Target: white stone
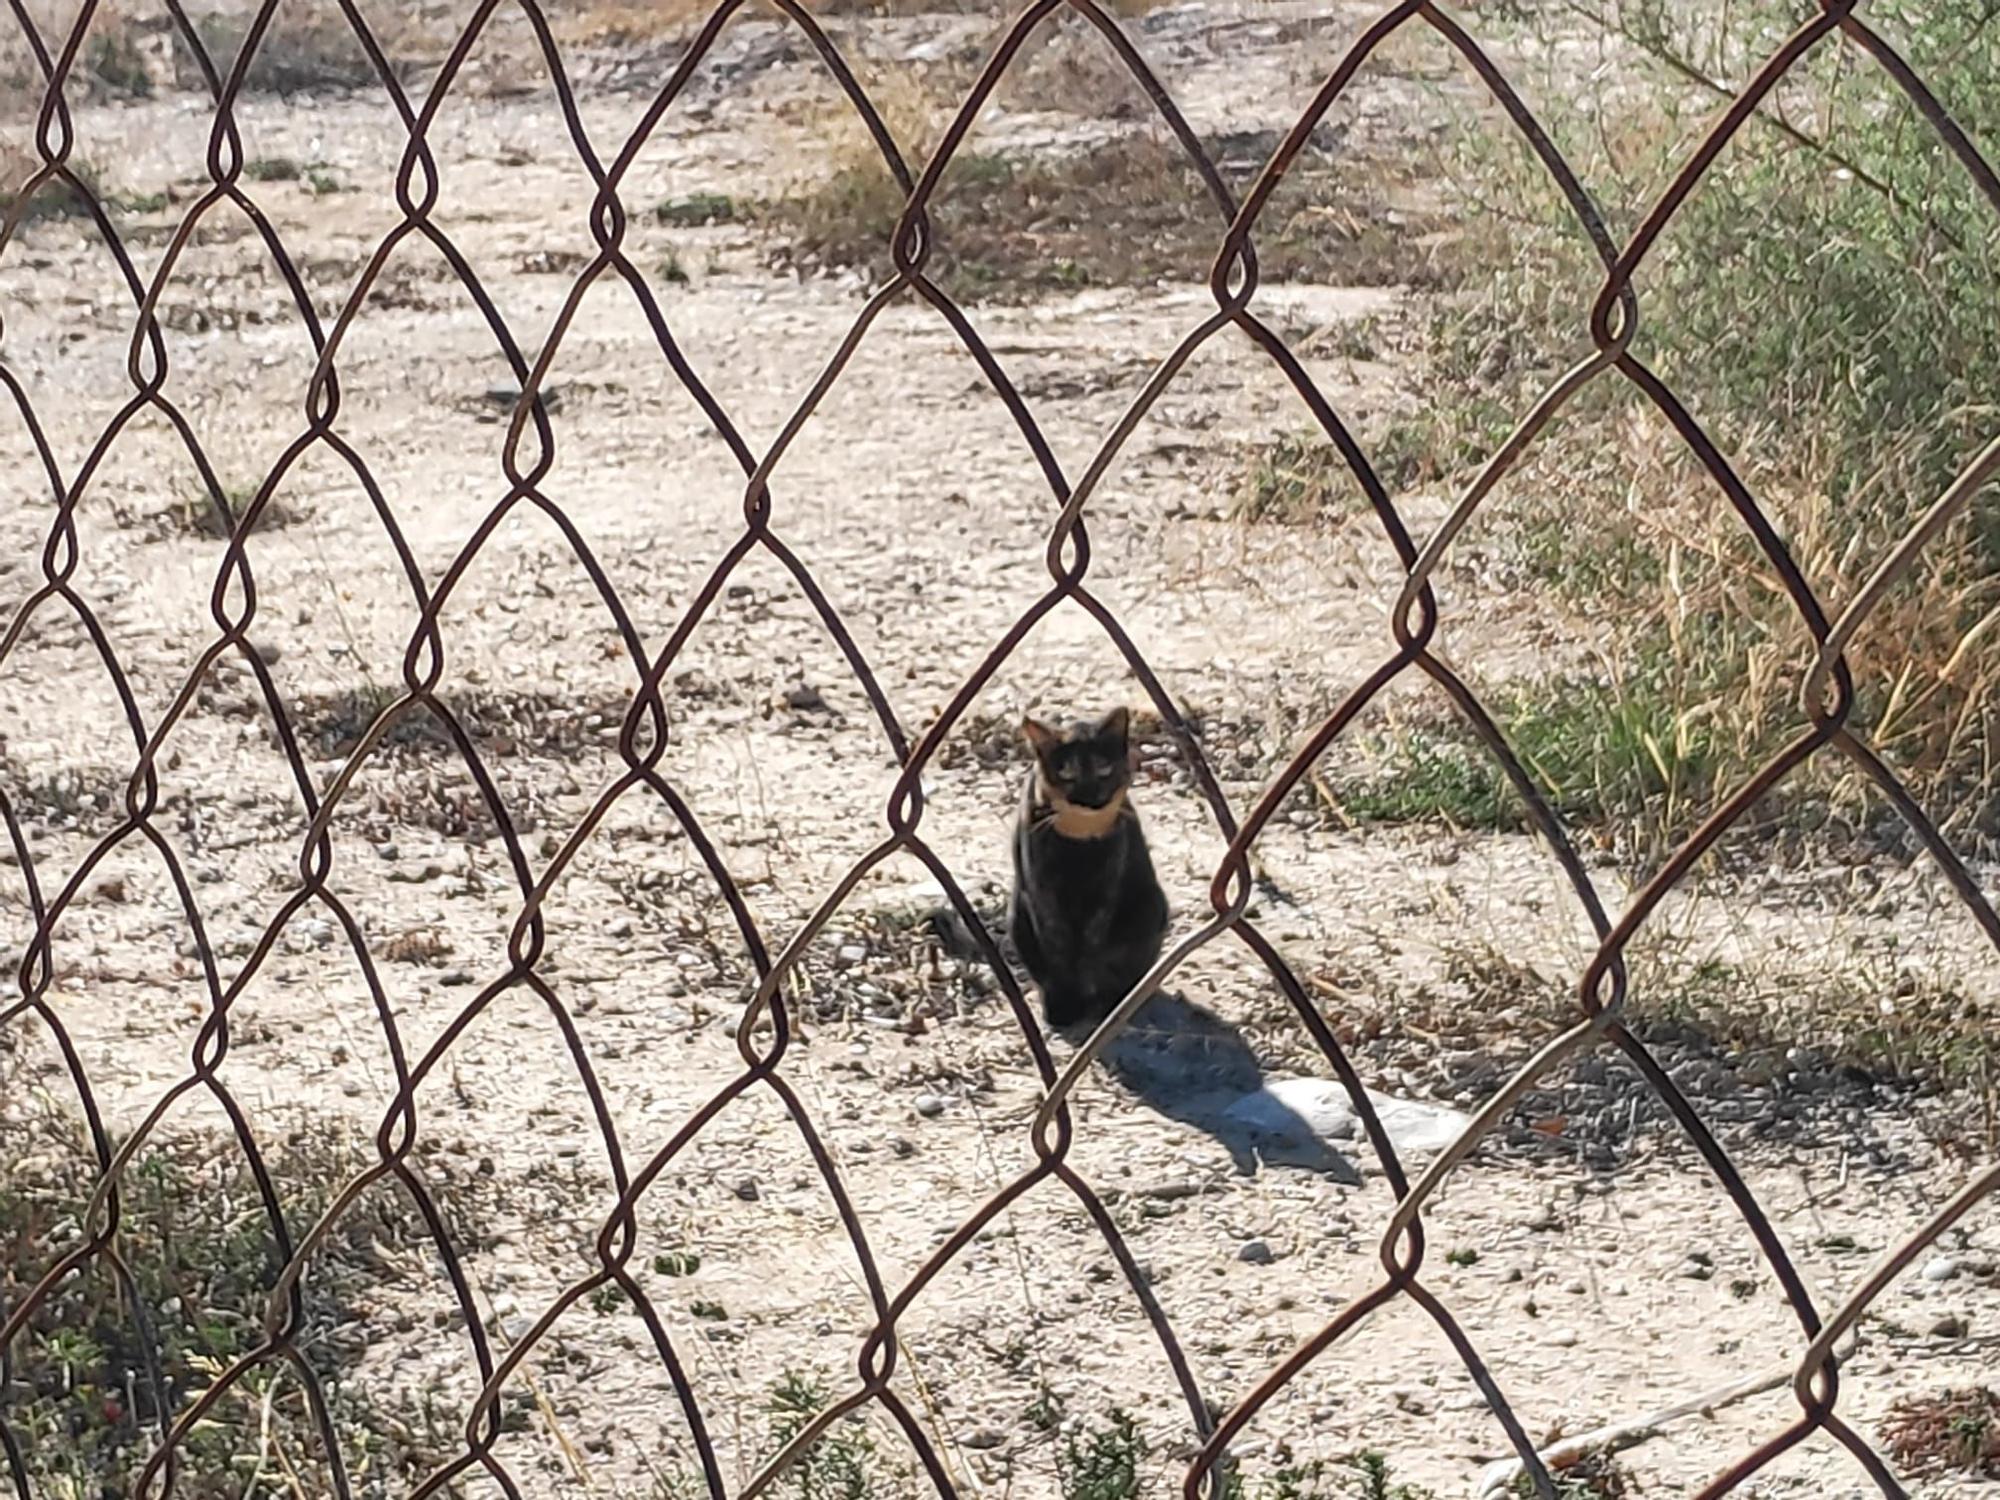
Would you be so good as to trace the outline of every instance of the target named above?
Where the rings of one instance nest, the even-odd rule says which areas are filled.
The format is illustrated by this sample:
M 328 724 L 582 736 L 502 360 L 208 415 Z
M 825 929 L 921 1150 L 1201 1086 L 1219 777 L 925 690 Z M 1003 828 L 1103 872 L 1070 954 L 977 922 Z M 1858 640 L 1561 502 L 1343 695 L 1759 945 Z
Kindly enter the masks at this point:
M 1346 1088 L 1336 1081 L 1313 1078 L 1276 1079 L 1228 1107 L 1228 1118 L 1253 1130 L 1275 1136 L 1295 1135 L 1301 1125 L 1323 1140 L 1352 1140 L 1366 1135 Z M 1441 1151 L 1457 1137 L 1470 1121 L 1470 1116 L 1442 1106 L 1399 1099 L 1369 1090 L 1367 1096 L 1396 1150 L 1429 1153 Z

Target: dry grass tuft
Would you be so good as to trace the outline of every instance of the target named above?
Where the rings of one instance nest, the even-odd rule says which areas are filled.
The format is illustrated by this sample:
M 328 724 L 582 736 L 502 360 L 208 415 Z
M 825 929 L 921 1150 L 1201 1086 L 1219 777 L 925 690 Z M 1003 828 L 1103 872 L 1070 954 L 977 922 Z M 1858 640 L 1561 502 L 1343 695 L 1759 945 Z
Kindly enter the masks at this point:
M 279 7 L 260 39 L 243 83 L 246 91 L 284 95 L 352 90 L 377 83 L 380 77 L 358 35 L 336 5 Z M 201 17 L 197 23 L 202 45 L 219 76 L 226 79 L 246 40 L 255 9 L 215 11 Z M 377 6 L 363 12 L 376 44 L 394 68 L 402 62 L 406 43 L 415 37 L 414 24 L 392 7 Z M 199 91 L 207 87 L 198 62 L 178 31 L 173 38 L 172 67 L 176 86 Z
M 1956 1472 L 1988 1480 L 2000 1480 L 2000 1396 L 1990 1389 L 1980 1387 L 1952 1390 L 1936 1395 L 1903 1398 L 1894 1405 L 1884 1425 L 1884 1436 L 1891 1455 L 1906 1475 L 1933 1476 Z
M 90 199 L 94 198 L 111 208 L 117 205 L 93 163 L 73 156 L 67 164 L 68 172 L 82 184 L 82 189 L 57 175 L 36 186 L 22 219 L 29 224 L 88 217 Z M 15 142 L 0 142 L 0 215 L 12 210 L 44 163 L 38 155 Z
M 1019 298 L 1092 286 L 1140 286 L 1206 278 L 1227 224 L 1178 144 L 1164 132 L 1144 128 L 1074 152 L 1025 155 L 961 150 L 948 167 L 930 213 L 937 241 L 926 272 L 956 296 Z M 1261 221 L 1254 240 L 1264 280 L 1378 286 L 1431 279 L 1429 252 L 1413 246 L 1412 217 L 1391 205 L 1389 184 L 1309 149 Z M 826 179 L 765 207 L 759 218 L 779 232 L 773 263 L 803 270 L 871 268 L 880 280 L 891 274 L 890 241 L 906 200 L 873 152 L 857 148 Z M 1239 188 L 1277 139 L 1257 136 L 1214 142 L 1211 148 Z
M 1636 354 L 1681 395 L 1749 488 L 1827 611 L 1834 615 L 2000 424 L 1988 373 L 2000 363 L 2000 218 L 1904 103 L 1835 61 L 1797 85 L 1881 189 L 1775 129 L 1746 129 L 1681 209 L 1637 278 L 1642 314 Z M 1663 413 L 1615 372 L 1579 395 L 1489 500 L 1448 561 L 1497 556 L 1507 588 L 1547 600 L 1553 631 L 1591 647 L 1600 664 L 1565 681 L 1496 684 L 1497 714 L 1555 802 L 1584 821 L 1622 821 L 1635 854 L 1654 858 L 1807 727 L 1798 701 L 1813 642 L 1779 572 Z M 1392 483 L 1461 488 L 1563 370 L 1590 350 L 1585 324 L 1603 269 L 1550 180 L 1505 122 L 1481 116 L 1449 169 L 1465 229 L 1438 252 L 1448 263 L 1408 385 L 1414 411 L 1378 444 L 1378 467 Z M 1850 720 L 1955 839 L 1977 848 L 2000 841 L 2000 533 L 1989 487 L 1873 615 L 1849 651 L 1859 701 Z M 1612 13 L 1627 29 L 1614 94 L 1571 77 L 1576 48 L 1542 47 L 1521 80 L 1619 233 L 1657 196 L 1713 107 L 1659 56 L 1755 30 L 1771 12 L 1671 15 L 1636 2 Z M 1765 828 L 1861 847 L 1914 848 L 1895 811 L 1852 760 L 1826 750 L 1758 811 Z M 1444 725 L 1414 737 L 1383 775 L 1390 814 L 1423 816 L 1427 782 L 1452 820 L 1489 826 L 1514 803 L 1463 733 Z M 2000 141 L 2000 96 L 1979 85 L 2000 63 L 2000 38 L 1949 46 L 1922 6 L 1907 18 L 1915 61 L 1977 140 Z M 1280 518 L 1323 503 L 1295 473 L 1245 480 Z M 1743 57 L 1713 57 L 1715 76 L 1736 77 Z

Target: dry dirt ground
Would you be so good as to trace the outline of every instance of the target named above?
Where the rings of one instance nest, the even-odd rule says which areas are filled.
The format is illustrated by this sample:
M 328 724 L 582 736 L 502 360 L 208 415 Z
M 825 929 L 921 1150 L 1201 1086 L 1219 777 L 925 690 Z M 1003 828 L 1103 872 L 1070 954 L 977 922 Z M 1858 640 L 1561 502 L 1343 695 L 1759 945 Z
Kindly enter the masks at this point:
M 666 803 L 642 786 L 621 795 L 549 895 L 542 975 L 574 1025 L 573 1052 L 545 1000 L 518 986 L 483 1006 L 418 1092 L 419 1166 L 467 1217 L 465 1268 L 502 1349 L 596 1265 L 590 1247 L 616 1195 L 576 1060 L 587 1055 L 626 1164 L 645 1163 L 741 1066 L 733 1032 L 755 974 L 743 939 Z M 1537 1438 L 1639 1413 L 1800 1351 L 1799 1324 L 1725 1192 L 1628 1066 L 1593 1053 L 1559 1070 L 1437 1195 L 1424 1272 Z M 1102 1193 L 1214 1408 L 1224 1410 L 1374 1279 L 1392 1193 L 1364 1140 L 1349 1143 L 1358 1174 L 1265 1161 L 1216 1122 L 1219 1092 L 1329 1070 L 1255 956 L 1227 936 L 1183 966 L 1162 1006 L 1076 1092 L 1073 1167 Z M 1091 584 L 1188 712 L 1239 816 L 1316 721 L 1389 653 L 1396 559 L 1367 515 L 1308 531 L 1232 520 L 1228 477 L 1243 448 L 1304 429 L 1307 414 L 1266 357 L 1233 331 L 1206 345 L 1134 434 L 1090 506 Z M 904 728 L 919 734 L 1043 589 L 1052 500 L 1006 411 L 936 311 L 906 296 L 883 313 L 772 477 L 774 531 L 809 567 Z M 1553 1031 L 1593 945 L 1548 851 L 1527 837 L 1351 826 L 1302 801 L 1262 838 L 1257 914 L 1376 1089 L 1472 1109 Z M 1025 1170 L 1041 1082 L 1021 1026 L 988 973 L 937 942 L 928 872 L 901 854 L 856 888 L 798 967 L 782 1077 L 823 1141 L 892 1292 L 989 1196 Z M 1130 1410 L 1147 1440 L 1143 1493 L 1176 1494 L 1193 1424 L 1132 1286 L 1074 1196 L 1046 1180 L 964 1247 L 901 1316 L 897 1387 L 965 1495 L 1060 1496 L 1075 1481 L 1064 1439 Z M 664 776 L 713 842 L 772 952 L 882 837 L 896 759 L 878 719 L 792 576 L 753 549 L 689 637 L 667 677 Z M 867 277 L 772 270 L 768 228 L 658 223 L 652 204 L 707 191 L 751 202 L 831 171 L 847 132 L 806 48 L 767 12 L 745 12 L 626 175 L 629 242 L 680 348 L 755 452 L 773 440 L 866 302 Z M 830 1193 L 775 1090 L 759 1083 L 704 1125 L 641 1201 L 635 1266 L 686 1365 L 732 1494 L 768 1451 L 765 1395 L 787 1369 L 846 1393 L 874 1314 Z M 442 611 L 443 695 L 462 710 L 537 877 L 619 771 L 615 735 L 638 678 L 608 609 L 555 523 L 519 505 L 494 527 Z M 1825 1309 L 1991 1155 L 1982 1103 L 1789 1061 L 1753 1068 L 1694 1033 L 1660 1034 L 1660 1054 L 1720 1132 Z M 718 430 L 672 374 L 629 290 L 608 277 L 585 295 L 548 373 L 557 450 L 540 488 L 571 519 L 651 655 L 742 532 L 743 478 Z M 333 818 L 329 890 L 361 924 L 405 1050 L 418 1057 L 506 967 L 523 886 L 457 752 L 413 717 L 366 761 Z M 508 372 L 490 328 L 440 255 L 407 237 L 341 347 L 339 435 L 366 464 L 429 586 L 503 498 Z M 250 632 L 321 789 L 398 686 L 417 615 L 410 583 L 362 484 L 321 446 L 277 486 L 281 517 L 248 540 L 258 603 Z M 1636 979 L 1722 957 L 1803 1008 L 1823 985 L 1946 983 L 1991 1000 L 1992 956 L 1927 867 L 1717 868 L 1666 907 L 1637 949 Z M 504 7 L 430 129 L 443 229 L 532 356 L 588 258 L 590 188 L 522 19 Z M 212 998 L 162 856 L 131 836 L 93 868 L 55 930 L 49 997 L 115 1130 L 128 1129 L 182 1079 Z M 160 831 L 187 875 L 227 984 L 298 886 L 304 807 L 254 677 L 236 651 L 215 662 L 160 751 Z M 170 425 L 141 412 L 110 447 L 77 504 L 74 591 L 96 614 L 150 732 L 218 634 L 209 608 L 225 545 L 186 523 L 203 492 Z M 314 354 L 262 241 L 227 203 L 209 212 L 160 301 L 172 399 L 240 503 L 299 434 Z M 1401 1300 L 1312 1363 L 1251 1425 L 1234 1451 L 1253 1482 L 1299 1458 L 1380 1450 L 1398 1480 L 1459 1497 L 1507 1442 L 1434 1324 Z M 673 1385 L 627 1302 L 571 1306 L 516 1377 L 535 1400 L 494 1450 L 524 1496 L 663 1496 L 696 1470 Z M 394 1093 L 384 1029 L 343 930 L 318 900 L 293 914 L 232 1008 L 223 1082 L 262 1134 L 328 1118 L 365 1142 Z M 136 751 L 112 681 L 70 607 L 42 598 L 0 670 L 4 774 L 45 896 L 115 827 Z M 0 255 L 1 358 L 70 477 L 129 399 L 133 301 L 88 219 L 27 224 Z M 987 912 L 1000 901 L 1021 711 L 1144 701 L 1096 622 L 1067 604 L 1027 632 L 925 772 L 924 836 Z M 1074 475 L 1172 344 L 1213 308 L 1193 266 L 1184 281 L 977 304 L 970 314 Z M 246 155 L 310 163 L 319 177 L 245 183 L 324 311 L 401 221 L 391 191 L 406 132 L 379 89 L 244 100 Z M 1283 127 L 1371 8 L 1188 3 L 1128 22 L 1200 130 Z M 2000 1232 L 1989 1206 L 1880 1300 L 1842 1377 L 1842 1410 L 1872 1435 L 1897 1397 L 1990 1379 L 2000 1321 Z M 172 91 L 76 109 L 77 148 L 131 204 L 115 221 L 143 279 L 207 182 L 208 100 Z M 366 1352 L 346 1378 L 430 1392 L 457 1422 L 478 1383 L 450 1289 L 419 1243 L 362 1300 Z M 1404 290 L 1269 284 L 1257 304 L 1364 435 L 1394 413 L 1393 337 L 1364 359 L 1341 330 L 1395 328 Z M 1443 651 L 1476 674 L 1565 650 L 1550 620 L 1481 567 L 1475 533 L 1443 577 Z M 1198 923 L 1223 843 L 1170 738 L 1148 731 L 1139 798 L 1183 933 Z M 1673 1426 L 1624 1457 L 1641 1494 L 1685 1494 L 1794 1415 L 1783 1389 Z M 997 23 L 975 15 L 830 18 L 830 32 L 876 89 L 987 46 Z M 571 48 L 583 124 L 608 159 L 678 55 L 668 37 Z M 40 585 L 56 512 L 22 420 L 6 404 L 0 578 L 10 620 Z M 48 1027 L 30 1013 L 5 1023 L 5 1112 L 76 1102 Z M 1816 1438 L 1774 1464 L 1746 1493 L 1802 1498 L 1875 1492 L 1840 1448 Z M 1053 149 L 1117 125 L 1026 97 L 980 124 L 981 140 Z M 1393 66 L 1365 77 L 1346 122 L 1421 136 L 1422 89 Z M 874 1414 L 874 1494 L 927 1491 L 892 1424 Z M 0 870 L 0 938 L 18 957 L 33 931 L 20 859 Z M 200 1089 L 178 1099 L 163 1130 L 227 1128 Z M 1614 913 L 1635 882 L 1606 860 L 1592 872 Z M 1400 496 L 1420 535 L 1445 497 Z

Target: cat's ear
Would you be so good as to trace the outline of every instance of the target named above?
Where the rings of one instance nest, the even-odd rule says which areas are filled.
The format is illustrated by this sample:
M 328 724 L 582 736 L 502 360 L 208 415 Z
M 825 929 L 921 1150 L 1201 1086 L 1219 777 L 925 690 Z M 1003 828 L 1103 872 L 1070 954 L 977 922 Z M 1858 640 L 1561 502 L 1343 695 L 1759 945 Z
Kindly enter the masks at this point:
M 1022 724 L 1022 734 L 1037 756 L 1042 756 L 1057 745 L 1059 737 L 1056 732 L 1032 716 L 1026 716 Z
M 1114 739 L 1122 744 L 1127 740 L 1130 720 L 1129 708 L 1121 706 L 1107 713 L 1097 726 L 1097 733 L 1101 736 Z

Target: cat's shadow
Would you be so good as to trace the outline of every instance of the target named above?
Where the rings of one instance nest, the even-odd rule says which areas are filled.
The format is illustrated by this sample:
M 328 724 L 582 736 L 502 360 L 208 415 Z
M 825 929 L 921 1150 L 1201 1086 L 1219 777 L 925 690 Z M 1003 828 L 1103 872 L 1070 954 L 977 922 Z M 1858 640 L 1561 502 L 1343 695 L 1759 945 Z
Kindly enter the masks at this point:
M 1178 993 L 1164 991 L 1152 997 L 1108 1044 L 1098 1059 L 1114 1079 L 1148 1107 L 1213 1138 L 1229 1152 L 1235 1171 L 1250 1176 L 1265 1166 L 1284 1166 L 1324 1173 L 1346 1183 L 1360 1180 L 1355 1164 L 1322 1140 L 1307 1123 L 1265 1096 L 1263 1110 L 1233 1115 L 1232 1108 L 1264 1086 L 1265 1074 L 1256 1054 L 1237 1028 L 1213 1012 Z
M 1210 1136 L 1227 1150 L 1236 1171 L 1249 1176 L 1268 1164 L 1319 1172 L 1347 1184 L 1361 1181 L 1357 1165 L 1328 1144 L 1296 1111 L 1266 1093 L 1258 1099 L 1259 1108 L 1234 1114 L 1231 1109 L 1264 1087 L 1265 1073 L 1255 1053 L 1237 1029 L 1215 1013 L 1176 992 L 1163 991 L 1153 996 L 1109 1043 L 1099 1059 L 1111 1076 L 1137 1099 L 1160 1114 Z M 945 948 L 956 956 L 985 963 L 985 951 L 950 906 L 932 911 L 931 926 Z M 986 921 L 1008 962 L 1019 963 L 1004 935 L 1004 916 Z M 1087 1040 L 1088 1028 L 1067 1037 L 1073 1046 Z M 1023 992 L 1034 993 L 1022 978 Z

